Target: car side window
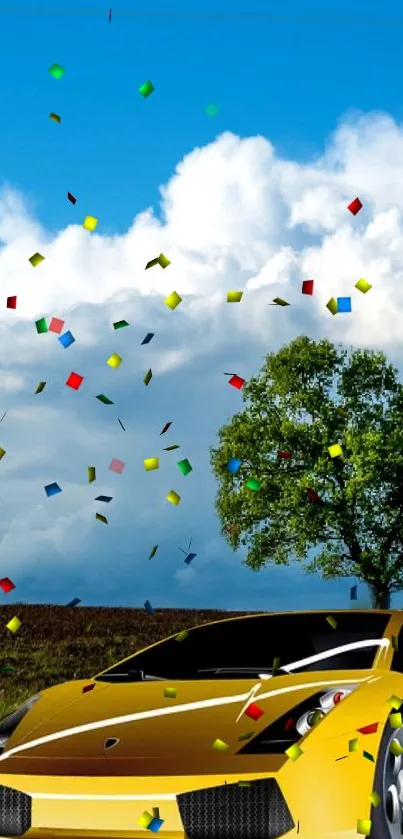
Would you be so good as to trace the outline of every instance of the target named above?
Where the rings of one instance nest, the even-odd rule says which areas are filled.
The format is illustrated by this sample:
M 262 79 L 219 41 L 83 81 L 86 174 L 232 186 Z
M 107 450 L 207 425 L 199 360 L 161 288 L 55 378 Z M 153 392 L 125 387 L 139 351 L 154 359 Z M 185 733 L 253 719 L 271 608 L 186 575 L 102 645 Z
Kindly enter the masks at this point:
M 391 669 L 396 672 L 403 673 L 403 627 L 402 627 L 398 636 L 397 650 L 395 650 L 393 657 Z

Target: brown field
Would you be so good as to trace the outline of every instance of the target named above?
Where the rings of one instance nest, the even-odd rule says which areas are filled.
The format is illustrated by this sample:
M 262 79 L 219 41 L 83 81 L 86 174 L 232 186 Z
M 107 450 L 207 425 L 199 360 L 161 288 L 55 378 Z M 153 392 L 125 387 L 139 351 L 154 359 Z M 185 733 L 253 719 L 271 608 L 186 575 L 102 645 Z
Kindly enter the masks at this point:
M 159 609 L 152 615 L 148 615 L 143 608 L 77 607 L 14 604 L 0 607 L 0 713 L 0 718 L 40 690 L 74 678 L 88 678 L 138 650 L 179 631 L 212 621 L 248 613 L 211 610 Z M 5 626 L 14 616 L 18 617 L 22 624 L 19 630 L 14 634 Z M 14 668 L 8 672 L 1 669 L 7 667 Z

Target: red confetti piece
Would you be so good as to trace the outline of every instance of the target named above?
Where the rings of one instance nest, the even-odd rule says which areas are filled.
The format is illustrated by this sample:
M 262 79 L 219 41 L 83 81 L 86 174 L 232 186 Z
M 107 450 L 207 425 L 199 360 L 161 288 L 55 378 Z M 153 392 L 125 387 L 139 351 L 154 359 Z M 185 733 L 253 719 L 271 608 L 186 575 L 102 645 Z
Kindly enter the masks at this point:
M 290 459 L 291 457 L 291 453 L 292 452 L 280 450 L 282 451 L 278 451 L 277 454 L 280 459 Z
M 65 384 L 73 389 L 78 390 L 80 387 L 83 381 L 83 377 L 78 374 L 74 372 L 72 372 L 68 378 Z
M 229 384 L 239 390 L 241 390 L 246 380 L 235 374 L 229 380 Z
M 164 426 L 161 432 L 160 431 L 160 436 L 164 434 L 170 427 L 172 424 L 172 422 L 167 422 Z
M 311 295 L 313 294 L 314 286 L 314 280 L 307 280 L 302 282 L 302 294 Z
M 72 194 L 68 192 L 67 195 L 69 201 L 74 205 L 75 205 L 77 200 Z
M 15 588 L 15 586 L 11 580 L 7 577 L 0 579 L 0 586 L 4 593 L 8 593 Z
M 83 687 L 82 692 L 82 693 L 86 693 L 93 690 L 95 687 L 95 683 L 92 684 L 88 685 L 87 685 Z
M 370 724 L 361 728 L 357 729 L 358 732 L 365 735 L 368 734 L 376 733 L 378 728 L 379 723 L 377 721 L 376 723 Z
M 49 327 L 49 331 L 59 334 L 61 333 L 64 326 L 65 321 L 58 318 L 52 317 Z
M 318 494 L 311 488 L 307 488 L 307 491 L 308 497 L 311 502 L 315 502 L 317 503 L 321 501 L 321 500 Z
M 358 197 L 357 197 L 349 204 L 347 208 L 354 216 L 358 214 L 363 205 L 362 204 Z
M 16 309 L 17 307 L 17 296 L 9 296 L 11 297 L 7 297 L 7 308 L 12 309 Z
M 293 728 L 295 724 L 293 719 L 291 718 L 289 718 L 286 722 L 284 728 L 285 731 L 288 731 Z
M 251 703 L 247 708 L 245 711 L 245 715 L 252 719 L 256 722 L 264 713 L 264 711 L 258 706 L 254 703 Z

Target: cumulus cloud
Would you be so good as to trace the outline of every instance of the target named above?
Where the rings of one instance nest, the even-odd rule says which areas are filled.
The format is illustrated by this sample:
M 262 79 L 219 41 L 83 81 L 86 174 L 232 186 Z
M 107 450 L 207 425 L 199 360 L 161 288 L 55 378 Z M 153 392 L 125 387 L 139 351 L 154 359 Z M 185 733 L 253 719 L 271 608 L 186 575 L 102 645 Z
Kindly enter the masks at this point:
M 217 586 L 220 573 L 239 581 L 234 570 L 239 564 L 219 536 L 213 507 L 214 487 L 209 471 L 208 450 L 218 429 L 240 406 L 239 395 L 228 386 L 223 371 L 236 371 L 247 377 L 256 373 L 265 354 L 300 334 L 363 346 L 381 347 L 400 365 L 402 340 L 400 312 L 403 302 L 403 130 L 388 115 L 351 115 L 340 124 L 321 157 L 307 163 L 281 159 L 268 139 L 257 137 L 242 139 L 229 133 L 185 156 L 162 191 L 159 218 L 150 207 L 136 217 L 126 234 L 104 235 L 102 218 L 95 233 L 84 231 L 78 207 L 73 208 L 77 222 L 53 234 L 41 228 L 28 201 L 7 184 L 0 195 L 0 264 L 4 305 L 0 318 L 0 337 L 4 351 L 0 359 L 0 412 L 9 411 L 0 428 L 0 444 L 7 452 L 0 465 L 1 548 L 8 561 L 3 573 L 20 575 L 21 590 L 39 600 L 41 587 L 53 592 L 73 573 L 94 600 L 130 602 L 153 592 L 166 605 L 200 596 L 211 606 L 211 586 Z M 63 318 L 77 341 L 66 351 L 53 334 L 36 335 L 34 321 L 43 316 Z M 188 541 L 194 530 L 199 535 L 198 557 L 189 569 L 176 545 Z M 333 317 L 325 307 L 330 297 L 352 296 L 352 314 Z M 94 521 L 95 495 L 111 494 L 114 500 L 101 510 L 111 522 L 107 527 Z M 144 271 L 146 263 L 162 251 L 171 259 L 171 266 Z M 77 394 L 64 385 L 71 370 L 85 376 Z M 145 474 L 141 461 L 159 455 L 162 463 L 158 473 Z M 127 461 L 126 471 L 118 477 L 107 470 L 112 456 Z M 185 480 L 175 465 L 179 457 L 188 457 L 195 469 Z M 63 486 L 63 494 L 47 500 L 42 487 L 55 480 Z M 269 584 L 242 569 L 250 593 Z M 173 313 L 162 302 L 175 289 L 184 301 Z M 115 351 L 124 358 L 120 370 L 110 370 L 105 361 Z M 225 303 L 229 289 L 245 291 L 241 305 Z M 164 498 L 172 488 L 181 493 L 181 505 L 173 509 Z M 315 279 L 314 297 L 300 295 L 303 279 Z M 146 556 L 157 541 L 169 548 L 149 563 Z M 89 464 L 100 470 L 96 488 L 85 481 Z M 361 276 L 374 286 L 366 296 L 353 288 Z M 354 218 L 346 205 L 358 195 L 364 207 Z M 38 250 L 46 260 L 34 270 L 27 259 Z M 167 441 L 158 435 L 166 420 L 175 419 Z M 292 304 L 284 310 L 268 305 L 278 295 Z M 17 294 L 18 310 L 5 310 L 5 297 Z M 131 327 L 114 333 L 112 322 L 125 317 Z M 115 405 L 105 407 L 94 399 L 101 392 L 109 396 Z M 155 376 L 147 389 L 142 381 L 150 366 Z M 182 447 L 170 455 L 161 450 L 171 442 Z M 43 394 L 33 395 L 39 380 L 48 381 Z M 147 331 L 156 333 L 150 345 L 140 346 Z M 125 433 L 117 423 L 118 416 L 128 426 Z M 50 568 L 58 579 L 49 587 Z M 233 601 L 240 596 L 229 586 Z M 112 557 L 115 574 L 108 574 Z

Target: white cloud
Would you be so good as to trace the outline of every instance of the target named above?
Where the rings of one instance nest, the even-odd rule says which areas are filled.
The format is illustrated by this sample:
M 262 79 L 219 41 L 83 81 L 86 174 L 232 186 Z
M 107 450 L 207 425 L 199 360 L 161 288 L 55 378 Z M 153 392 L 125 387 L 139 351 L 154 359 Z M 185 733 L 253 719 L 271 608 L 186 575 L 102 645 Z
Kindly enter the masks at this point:
M 102 236 L 103 219 L 94 235 L 82 229 L 80 212 L 75 208 L 77 223 L 53 235 L 41 228 L 24 198 L 7 186 L 0 197 L 0 268 L 4 301 L 0 318 L 0 336 L 4 350 L 0 359 L 0 395 L 9 414 L 0 427 L 0 444 L 8 451 L 0 466 L 2 508 L 1 547 L 12 568 L 42 567 L 56 554 L 60 563 L 94 579 L 95 569 L 87 558 L 99 552 L 105 569 L 108 550 L 117 560 L 125 553 L 129 569 L 134 555 L 143 557 L 156 542 L 180 530 L 189 538 L 194 527 L 204 541 L 206 563 L 176 570 L 175 582 L 208 585 L 213 553 L 226 550 L 211 530 L 213 486 L 208 474 L 208 449 L 218 428 L 240 405 L 239 397 L 221 374 L 228 369 L 247 377 L 257 372 L 264 354 L 300 334 L 383 348 L 400 364 L 403 337 L 400 314 L 403 303 L 403 131 L 387 115 L 355 116 L 339 126 L 322 158 L 306 164 L 280 159 L 269 141 L 261 137 L 241 139 L 229 133 L 187 155 L 162 190 L 161 221 L 147 208 L 124 235 Z M 55 334 L 37 335 L 33 321 L 44 315 L 62 317 L 77 340 L 67 351 L 61 347 Z M 94 497 L 105 490 L 104 480 L 115 498 L 108 509 L 109 528 L 94 527 Z M 185 445 L 186 451 L 173 452 L 169 461 L 163 452 L 159 474 L 146 476 L 141 462 L 173 441 Z M 333 317 L 325 307 L 330 297 L 352 295 L 352 314 Z M 203 464 L 184 480 L 175 461 L 182 456 Z M 127 469 L 120 479 L 107 473 L 112 456 L 127 460 Z M 171 259 L 171 266 L 144 271 L 146 263 L 162 251 Z M 96 493 L 86 483 L 86 468 L 94 462 L 101 471 Z M 63 497 L 44 499 L 44 484 L 55 480 L 63 484 Z M 85 381 L 77 394 L 64 386 L 70 371 L 81 373 Z M 184 299 L 173 313 L 163 304 L 164 297 L 175 289 Z M 181 505 L 174 509 L 164 499 L 171 487 L 182 493 Z M 245 291 L 241 304 L 226 305 L 226 292 L 231 289 Z M 358 195 L 365 206 L 355 218 L 347 211 L 347 204 Z M 166 420 L 176 419 L 167 444 L 157 436 Z M 105 361 L 115 351 L 124 358 L 120 370 L 110 370 Z M 300 295 L 303 279 L 315 279 L 314 297 Z M 293 304 L 286 310 L 267 306 L 277 294 Z M 374 285 L 366 296 L 353 287 L 361 276 Z M 37 250 L 47 259 L 34 270 L 27 259 Z M 5 297 L 17 294 L 18 310 L 5 310 Z M 131 327 L 114 333 L 111 322 L 126 318 Z M 116 403 L 105 407 L 93 398 L 103 391 Z M 143 376 L 150 366 L 155 374 L 149 389 L 143 386 Z M 151 345 L 139 346 L 148 331 L 156 333 Z M 40 379 L 48 383 L 43 395 L 33 395 Z M 146 575 L 155 564 L 139 565 L 135 573 Z M 222 568 L 240 561 L 227 552 Z M 124 579 L 113 590 L 125 594 Z M 127 425 L 126 433 L 117 424 L 119 415 Z M 167 579 L 175 586 L 171 561 Z

